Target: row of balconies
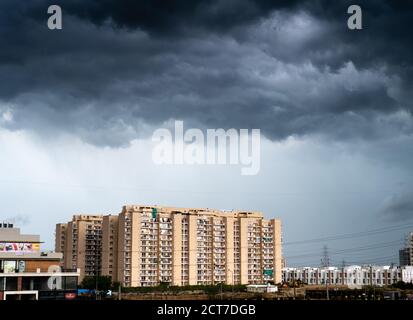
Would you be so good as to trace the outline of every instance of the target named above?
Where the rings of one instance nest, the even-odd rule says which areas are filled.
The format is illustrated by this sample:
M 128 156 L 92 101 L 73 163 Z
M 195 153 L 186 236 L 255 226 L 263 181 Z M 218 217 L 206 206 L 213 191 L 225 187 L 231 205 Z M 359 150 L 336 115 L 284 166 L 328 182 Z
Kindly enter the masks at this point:
M 155 223 L 141 223 L 141 229 L 156 229 L 157 231 L 158 227 L 157 223 L 153 222 Z
M 198 249 L 212 249 L 212 245 L 211 243 L 199 242 L 197 244 Z
M 203 255 L 197 255 L 197 259 L 200 261 L 202 260 L 209 261 L 211 260 L 211 256 Z M 205 261 L 204 263 L 206 263 Z
M 141 265 L 141 272 L 146 273 L 144 272 L 151 274 L 157 274 L 158 270 L 158 268 L 156 267 L 144 265 Z
M 157 247 L 159 246 L 155 243 L 151 241 L 152 242 L 147 241 L 143 241 L 141 245 L 141 247 Z
M 159 232 L 155 229 L 147 228 L 142 228 L 140 231 L 141 234 L 150 235 L 157 235 L 158 233 Z
M 197 232 L 197 237 L 201 237 L 208 238 L 208 239 L 212 238 L 212 232 Z
M 152 252 L 148 253 L 141 253 L 139 256 L 139 258 L 144 259 L 155 259 L 157 258 L 157 254 Z

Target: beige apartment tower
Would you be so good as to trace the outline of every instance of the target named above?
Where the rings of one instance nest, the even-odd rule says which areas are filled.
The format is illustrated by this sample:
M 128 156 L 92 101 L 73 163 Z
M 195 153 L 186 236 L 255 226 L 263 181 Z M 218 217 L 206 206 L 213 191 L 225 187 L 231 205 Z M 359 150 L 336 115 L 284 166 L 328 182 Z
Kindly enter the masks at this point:
M 56 234 L 55 251 L 63 253 L 63 268 L 68 269 L 80 269 L 80 281 L 86 276 L 94 276 L 102 270 L 101 257 L 102 259 L 102 249 L 101 245 L 102 241 L 102 229 L 103 215 L 82 215 L 74 215 L 71 221 L 67 223 L 60 223 L 56 225 Z
M 126 287 L 145 286 L 154 286 L 162 283 L 179 286 L 190 285 L 212 285 L 221 283 L 232 284 L 261 284 L 269 282 L 280 283 L 282 278 L 281 223 L 278 219 L 265 220 L 261 212 L 225 211 L 209 209 L 182 208 L 155 206 L 130 205 L 124 207 L 119 215 L 95 216 L 101 223 L 101 252 L 95 256 L 101 256 L 100 265 L 101 274 L 111 276 L 113 281 L 119 281 Z M 61 241 L 65 241 L 64 265 L 73 266 L 75 260 L 70 257 L 73 239 L 70 223 L 66 224 L 58 224 L 56 229 L 56 251 L 61 245 Z M 88 275 L 87 266 L 77 253 L 76 267 L 85 268 L 83 275 Z
M 206 209 L 182 208 L 131 205 L 123 207 L 118 220 L 118 235 L 117 280 L 125 286 L 152 286 L 164 283 L 180 286 L 187 285 L 211 285 L 219 283 L 234 284 L 260 284 L 270 282 L 281 283 L 281 266 L 282 262 L 281 241 L 281 224 L 279 219 L 265 220 L 261 212 L 225 211 Z

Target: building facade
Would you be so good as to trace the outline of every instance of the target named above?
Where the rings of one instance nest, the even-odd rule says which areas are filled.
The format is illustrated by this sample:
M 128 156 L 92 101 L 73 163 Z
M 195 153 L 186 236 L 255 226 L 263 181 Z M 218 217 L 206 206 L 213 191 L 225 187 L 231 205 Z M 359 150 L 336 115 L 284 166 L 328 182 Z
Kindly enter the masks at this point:
M 86 215 L 82 214 L 73 216 L 72 220 L 67 223 L 61 223 L 57 224 L 55 234 L 56 238 L 55 247 L 55 251 L 63 253 L 63 260 L 62 267 L 68 269 L 80 269 L 80 281 L 86 276 L 93 276 L 97 274 L 101 271 L 102 255 L 102 231 L 103 215 Z
M 103 275 L 110 275 L 113 281 L 119 281 L 125 286 L 155 286 L 163 283 L 177 286 L 192 285 L 212 285 L 221 283 L 232 284 L 261 284 L 270 282 L 281 283 L 282 254 L 281 249 L 281 222 L 277 219 L 265 220 L 261 212 L 226 211 L 207 209 L 131 205 L 124 207 L 119 215 L 104 216 L 102 220 L 102 230 L 101 271 Z
M 66 223 L 60 223 L 56 225 L 55 236 L 55 251 L 58 252 L 63 253 L 65 252 L 66 238 L 68 224 Z
M 37 235 L 27 235 L 21 234 L 19 229 L 8 223 L 0 223 L 0 300 L 17 299 L 58 299 L 72 298 L 76 295 L 77 283 L 80 271 L 76 269 L 72 270 L 61 269 L 60 265 L 62 257 L 62 253 L 47 252 L 40 252 L 40 237 Z
M 101 269 L 102 275 L 111 276 L 113 280 L 117 279 L 118 253 L 118 215 L 107 215 L 103 216 L 102 225 L 102 258 Z
M 283 282 L 288 282 L 299 281 L 304 284 L 311 285 L 325 285 L 326 283 L 330 285 L 342 285 L 350 287 L 359 287 L 371 285 L 378 286 L 384 286 L 394 284 L 400 281 L 408 283 L 412 282 L 413 271 L 413 267 L 409 266 L 405 267 L 379 266 L 360 266 L 354 265 L 342 268 L 334 267 L 316 268 L 318 267 L 283 268 L 282 273 Z

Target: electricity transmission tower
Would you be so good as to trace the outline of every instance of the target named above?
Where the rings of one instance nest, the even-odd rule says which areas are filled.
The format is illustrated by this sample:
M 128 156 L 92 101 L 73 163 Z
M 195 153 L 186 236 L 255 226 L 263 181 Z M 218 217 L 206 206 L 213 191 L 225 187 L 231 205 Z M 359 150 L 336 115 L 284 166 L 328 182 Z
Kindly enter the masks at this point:
M 325 269 L 326 274 L 325 274 L 326 296 L 327 300 L 329 300 L 329 286 L 328 288 L 329 280 L 329 272 L 328 268 L 330 265 L 330 261 L 328 247 L 325 245 L 324 244 L 323 251 L 321 261 L 321 267 Z

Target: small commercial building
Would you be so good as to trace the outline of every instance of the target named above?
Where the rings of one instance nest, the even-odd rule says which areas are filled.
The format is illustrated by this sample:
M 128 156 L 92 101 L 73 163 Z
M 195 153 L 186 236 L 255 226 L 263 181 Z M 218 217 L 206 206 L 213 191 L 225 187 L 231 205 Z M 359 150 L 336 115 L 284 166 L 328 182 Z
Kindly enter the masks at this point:
M 53 252 L 41 252 L 40 247 L 40 237 L 37 235 L 24 235 L 20 234 L 20 230 L 9 223 L 0 223 L 0 300 L 19 299 L 71 299 L 76 297 L 72 294 L 76 293 L 79 275 L 79 269 L 69 270 L 61 269 L 62 254 Z
M 276 285 L 266 284 L 250 284 L 252 285 L 247 285 L 247 292 L 266 293 L 273 293 L 278 292 L 278 288 Z

